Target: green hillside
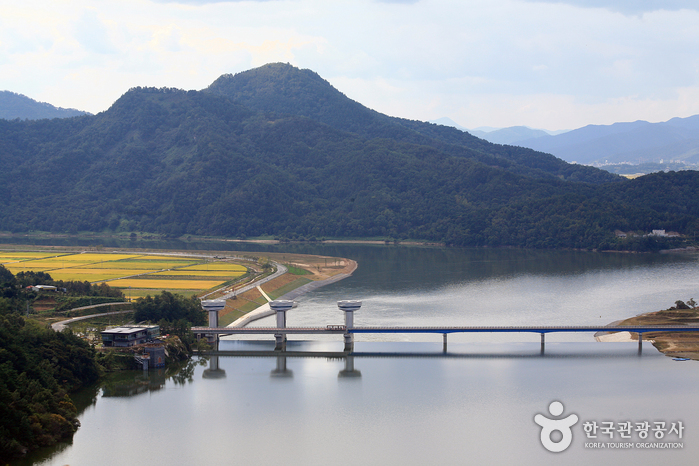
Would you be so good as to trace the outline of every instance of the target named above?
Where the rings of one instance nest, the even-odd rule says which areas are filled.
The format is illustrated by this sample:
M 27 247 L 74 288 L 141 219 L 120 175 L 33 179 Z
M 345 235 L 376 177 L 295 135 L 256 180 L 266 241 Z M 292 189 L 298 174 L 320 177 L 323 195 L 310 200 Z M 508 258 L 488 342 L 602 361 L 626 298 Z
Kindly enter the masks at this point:
M 85 115 L 88 113 L 79 110 L 56 107 L 50 104 L 36 101 L 26 96 L 8 91 L 0 91 L 0 118 L 5 119 L 28 119 L 32 120 L 36 119 L 53 118 L 66 118 L 76 116 Z
M 594 168 L 570 165 L 552 156 L 527 149 L 492 144 L 451 128 L 384 116 L 350 100 L 311 71 L 275 64 L 233 76 L 223 76 L 204 91 L 144 88 L 131 89 L 102 114 L 60 120 L 0 121 L 0 231 L 22 232 L 32 230 L 75 233 L 81 231 L 144 231 L 177 236 L 185 234 L 242 237 L 269 235 L 289 238 L 358 237 L 415 238 L 468 246 L 655 248 L 663 244 L 618 243 L 613 231 L 668 229 L 690 234 L 699 227 L 698 172 L 658 174 L 630 181 Z

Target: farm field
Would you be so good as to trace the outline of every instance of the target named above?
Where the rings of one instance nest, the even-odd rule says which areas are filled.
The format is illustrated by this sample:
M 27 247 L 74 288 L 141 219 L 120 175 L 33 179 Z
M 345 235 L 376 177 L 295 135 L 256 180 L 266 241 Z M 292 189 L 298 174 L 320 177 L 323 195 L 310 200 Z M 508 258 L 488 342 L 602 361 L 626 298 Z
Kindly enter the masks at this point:
M 47 252 L 30 252 L 0 251 L 0 264 L 5 264 L 17 262 L 25 260 L 33 259 L 37 259 L 56 256 L 56 254 Z
M 48 273 L 54 280 L 75 281 L 87 281 L 94 284 L 104 282 L 115 288 L 121 288 L 127 297 L 134 298 L 158 294 L 162 289 L 190 296 L 231 282 L 247 273 L 247 267 L 234 263 L 217 261 L 211 262 L 201 257 L 140 254 L 92 253 L 63 254 L 35 252 L 0 251 L 0 263 L 14 274 L 29 271 Z

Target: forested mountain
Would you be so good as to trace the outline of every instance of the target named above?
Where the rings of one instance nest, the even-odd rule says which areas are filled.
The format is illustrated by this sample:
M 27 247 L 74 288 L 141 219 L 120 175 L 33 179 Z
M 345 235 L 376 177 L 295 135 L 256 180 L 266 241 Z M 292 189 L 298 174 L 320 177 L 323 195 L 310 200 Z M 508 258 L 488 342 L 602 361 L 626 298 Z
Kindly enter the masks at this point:
M 88 113 L 74 109 L 68 109 L 57 107 L 47 103 L 36 101 L 26 96 L 8 91 L 0 91 L 0 118 L 5 119 L 31 119 L 29 120 L 48 118 L 64 118 L 83 115 Z
M 473 246 L 578 247 L 627 247 L 615 241 L 613 231 L 664 229 L 689 233 L 699 228 L 698 173 L 666 173 L 629 181 L 594 168 L 568 164 L 552 156 L 527 149 L 492 144 L 452 128 L 384 116 L 350 100 L 313 72 L 277 63 L 233 76 L 224 75 L 204 91 L 131 88 L 105 113 L 62 120 L 0 121 L 0 230 L 19 232 L 33 230 L 64 232 L 93 231 L 143 231 L 172 235 L 192 234 L 240 237 L 271 235 L 290 238 L 355 237 L 416 238 Z
M 302 116 L 360 137 L 364 140 L 378 138 L 431 147 L 449 155 L 472 159 L 493 167 L 503 168 L 511 172 L 538 177 L 550 177 L 591 182 L 608 182 L 619 178 L 605 172 L 578 165 L 570 165 L 548 154 L 533 151 L 526 148 L 493 144 L 452 127 L 391 117 L 378 113 L 348 98 L 311 70 L 301 70 L 289 65 L 275 63 L 234 75 L 223 75 L 208 87 L 205 91 L 228 97 L 232 100 L 254 110 L 266 113 Z

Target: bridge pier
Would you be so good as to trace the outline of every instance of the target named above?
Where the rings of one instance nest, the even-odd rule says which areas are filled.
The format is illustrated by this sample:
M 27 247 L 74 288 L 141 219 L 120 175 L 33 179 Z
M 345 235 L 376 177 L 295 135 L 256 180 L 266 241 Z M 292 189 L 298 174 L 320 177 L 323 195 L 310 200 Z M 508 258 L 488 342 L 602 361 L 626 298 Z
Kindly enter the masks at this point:
M 218 314 L 220 310 L 224 309 L 226 302 L 225 300 L 202 300 L 201 305 L 204 310 L 208 312 L 209 328 L 218 328 Z M 207 337 L 208 341 L 213 344 L 217 344 L 219 338 L 219 334 L 208 334 Z
M 447 351 L 447 333 L 444 333 L 443 336 L 443 353 L 446 353 Z
M 345 333 L 344 335 L 345 351 L 349 352 L 353 351 L 353 334 L 348 331 L 353 328 L 353 313 L 361 308 L 362 302 L 353 300 L 343 300 L 337 302 L 338 308 L 345 313 Z
M 277 329 L 286 329 L 286 312 L 293 307 L 294 302 L 290 300 L 275 300 L 269 302 L 270 307 L 276 314 Z M 275 333 L 275 350 L 280 350 L 285 349 L 287 339 L 286 334 L 280 333 Z
M 541 344 L 540 353 L 543 355 L 545 351 L 545 333 L 542 332 L 541 335 Z
M 640 332 L 638 334 L 638 354 L 641 355 L 642 353 L 642 344 L 643 334 L 644 333 Z

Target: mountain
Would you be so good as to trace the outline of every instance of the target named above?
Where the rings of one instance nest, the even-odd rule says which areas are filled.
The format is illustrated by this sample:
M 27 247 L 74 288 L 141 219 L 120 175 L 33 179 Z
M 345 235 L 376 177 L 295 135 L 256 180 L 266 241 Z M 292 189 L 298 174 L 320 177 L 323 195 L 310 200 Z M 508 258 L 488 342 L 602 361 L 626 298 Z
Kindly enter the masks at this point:
M 447 117 L 443 117 L 435 120 L 430 120 L 429 123 L 451 127 L 455 128 L 460 130 L 469 132 L 474 135 L 472 131 L 470 131 L 466 128 L 460 125 L 451 119 Z M 479 138 L 481 136 L 475 135 Z
M 0 231 L 111 232 L 143 231 L 168 235 L 210 235 L 241 238 L 268 235 L 291 239 L 332 237 L 411 238 L 465 246 L 494 246 L 652 249 L 666 244 L 654 239 L 617 240 L 613 231 L 664 229 L 690 233 L 699 227 L 699 172 L 663 173 L 630 181 L 595 168 L 571 165 L 552 156 L 524 148 L 492 144 L 450 127 L 385 116 L 347 98 L 315 73 L 278 63 L 234 75 L 224 75 L 202 91 L 133 87 L 104 112 L 75 118 L 31 121 L 0 120 Z
M 26 96 L 8 91 L 0 91 L 0 118 L 9 120 L 18 118 L 34 120 L 48 118 L 64 118 L 89 114 L 88 113 L 73 109 L 68 109 L 56 107 L 50 104 L 36 101 Z
M 489 132 L 477 131 L 468 131 L 473 135 L 493 143 L 500 144 L 511 144 L 514 142 L 526 139 L 535 139 L 541 137 L 547 136 L 550 134 L 543 130 L 532 129 L 525 126 L 516 126 L 512 127 L 504 128 Z
M 447 117 L 443 117 L 435 120 L 431 120 L 430 123 L 451 127 L 455 128 L 492 143 L 499 144 L 511 144 L 522 140 L 533 139 L 540 137 L 565 133 L 568 130 L 551 131 L 538 129 L 534 129 L 524 126 L 516 126 L 504 128 L 485 127 L 481 127 L 473 129 L 468 129 L 460 125 Z
M 618 178 L 604 172 L 577 165 L 571 165 L 549 154 L 538 152 L 525 148 L 493 144 L 454 128 L 422 122 L 386 116 L 368 108 L 348 98 L 311 70 L 300 70 L 288 64 L 274 63 L 233 75 L 229 74 L 219 77 L 204 92 L 228 97 L 233 101 L 259 112 L 305 117 L 339 130 L 351 133 L 363 139 L 386 138 L 408 143 L 427 146 L 450 155 L 476 160 L 489 166 L 501 168 L 515 173 L 538 177 L 553 177 L 561 179 L 594 182 L 614 181 Z
M 559 135 L 524 139 L 512 143 L 520 146 L 550 153 L 566 161 L 585 164 L 624 163 L 638 164 L 643 163 L 681 162 L 688 164 L 699 164 L 699 115 L 686 118 L 676 118 L 660 123 L 652 123 L 641 121 L 608 125 L 591 125 Z

